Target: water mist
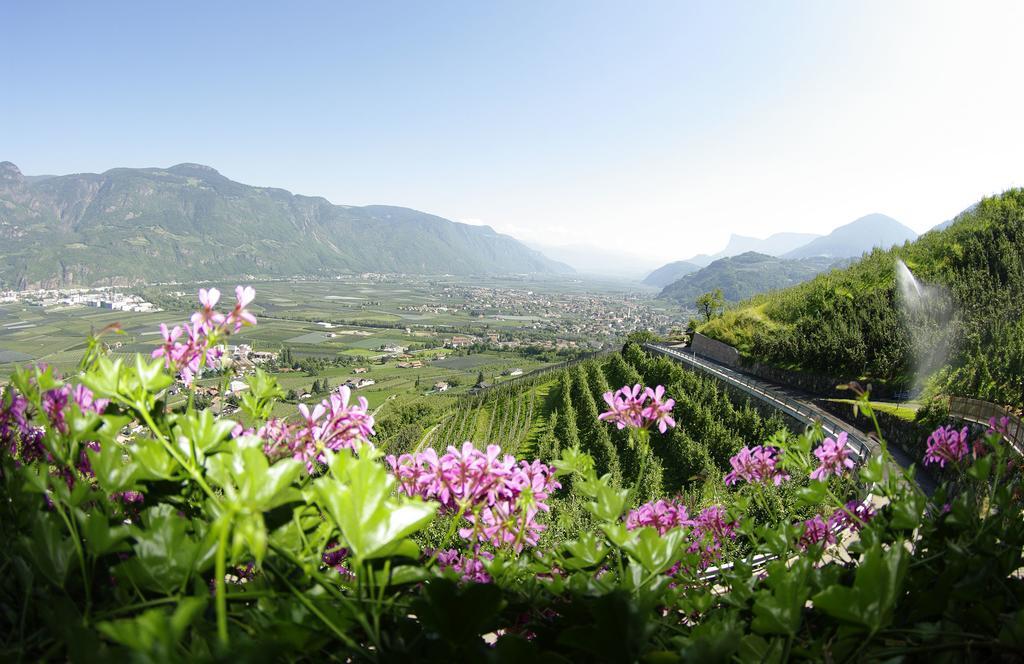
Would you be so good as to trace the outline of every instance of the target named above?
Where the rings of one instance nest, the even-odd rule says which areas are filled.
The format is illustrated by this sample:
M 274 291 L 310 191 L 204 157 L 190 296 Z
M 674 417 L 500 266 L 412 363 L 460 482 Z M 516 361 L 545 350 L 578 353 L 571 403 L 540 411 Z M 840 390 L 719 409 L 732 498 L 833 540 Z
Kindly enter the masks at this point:
M 940 286 L 921 283 L 902 260 L 897 259 L 895 268 L 897 289 L 897 304 L 910 338 L 913 355 L 913 372 L 912 394 L 915 398 L 922 390 L 927 378 L 946 363 L 952 342 L 955 324 L 952 300 L 947 291 Z

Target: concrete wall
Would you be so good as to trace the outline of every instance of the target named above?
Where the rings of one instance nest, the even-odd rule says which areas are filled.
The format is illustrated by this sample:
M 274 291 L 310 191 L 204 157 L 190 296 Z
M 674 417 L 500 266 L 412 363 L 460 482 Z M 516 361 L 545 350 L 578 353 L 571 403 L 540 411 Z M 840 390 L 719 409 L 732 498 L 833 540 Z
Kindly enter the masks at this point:
M 738 351 L 732 346 L 705 336 L 699 333 L 694 333 L 690 349 L 698 355 L 730 367 L 740 367 L 740 357 Z

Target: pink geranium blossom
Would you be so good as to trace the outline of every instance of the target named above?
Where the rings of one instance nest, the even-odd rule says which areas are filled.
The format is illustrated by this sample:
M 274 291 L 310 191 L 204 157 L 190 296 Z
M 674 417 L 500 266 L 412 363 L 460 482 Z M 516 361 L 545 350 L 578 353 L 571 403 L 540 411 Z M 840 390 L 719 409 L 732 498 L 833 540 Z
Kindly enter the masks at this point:
M 810 474 L 810 478 L 816 480 L 824 480 L 833 475 L 838 477 L 843 475 L 847 469 L 852 469 L 855 465 L 854 461 L 848 456 L 849 451 L 846 445 L 848 434 L 842 431 L 834 440 L 830 437 L 825 439 L 820 447 L 814 450 L 814 455 L 818 458 L 820 465 Z
M 758 484 L 772 482 L 776 487 L 790 477 L 777 467 L 782 452 L 776 448 L 768 446 L 755 446 L 754 448 L 744 447 L 734 456 L 729 459 L 733 470 L 725 475 L 724 481 L 728 485 L 734 485 L 741 480 L 751 484 Z
M 503 454 L 497 445 L 490 445 L 483 451 L 467 441 L 460 449 L 451 445 L 442 457 L 432 448 L 419 453 L 387 457 L 387 461 L 398 480 L 400 492 L 440 503 L 443 513 L 461 513 L 467 524 L 458 531 L 462 537 L 471 541 L 488 542 L 497 548 L 507 546 L 518 552 L 525 546 L 535 545 L 546 526 L 536 520 L 540 513 L 550 511 L 546 499 L 561 485 L 555 478 L 553 469 L 537 460 L 532 462 L 518 461 L 511 455 Z
M 606 392 L 603 397 L 608 406 L 609 410 L 599 415 L 599 419 L 614 424 L 619 428 L 648 429 L 655 425 L 661 433 L 665 433 L 667 429 L 675 427 L 676 423 L 671 413 L 675 403 L 674 399 L 665 399 L 665 388 L 659 384 L 654 390 L 637 384 L 631 387 L 625 386 L 616 391 Z
M 943 426 L 932 432 L 927 441 L 927 447 L 924 459 L 924 465 L 938 464 L 943 467 L 948 463 L 955 463 L 961 461 L 968 453 L 968 428 L 964 427 L 959 431 L 950 426 Z

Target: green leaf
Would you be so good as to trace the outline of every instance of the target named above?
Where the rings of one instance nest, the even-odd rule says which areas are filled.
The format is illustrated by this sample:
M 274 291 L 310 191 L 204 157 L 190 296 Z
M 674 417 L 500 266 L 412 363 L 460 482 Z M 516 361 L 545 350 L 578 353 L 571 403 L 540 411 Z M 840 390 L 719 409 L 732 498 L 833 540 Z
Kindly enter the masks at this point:
M 313 486 L 316 498 L 338 528 L 346 544 L 356 558 L 367 559 L 413 553 L 413 548 L 403 542 L 408 536 L 426 527 L 433 518 L 437 505 L 418 500 L 392 497 L 395 479 L 367 453 L 357 457 L 346 449 L 330 458 L 330 475 L 316 479 Z
M 200 543 L 188 533 L 190 522 L 170 505 L 165 503 L 145 510 L 142 515 L 143 528 L 132 528 L 134 557 L 119 565 L 117 569 L 130 578 L 132 582 L 141 587 L 169 594 L 180 588 L 182 584 L 196 570 L 196 564 L 200 556 Z
M 133 486 L 134 481 L 140 469 L 138 463 L 125 459 L 125 450 L 118 444 L 105 441 L 101 443 L 101 448 L 98 452 L 90 448 L 86 450 L 89 459 L 97 481 L 102 489 L 108 493 L 113 493 L 123 491 Z
M 585 532 L 575 540 L 571 540 L 564 543 L 564 547 L 573 557 L 562 562 L 572 569 L 580 569 L 597 565 L 605 558 L 609 550 L 602 539 L 592 532 Z
M 597 518 L 608 523 L 618 522 L 626 507 L 629 497 L 629 489 L 615 489 L 610 486 L 610 478 L 607 474 L 599 480 L 593 480 L 578 483 L 579 488 L 593 497 L 594 501 L 586 503 L 586 508 Z
M 146 437 L 141 437 L 136 439 L 129 448 L 132 460 L 138 463 L 139 468 L 136 472 L 136 479 L 151 479 L 170 480 L 176 478 L 180 470 L 178 464 L 160 442 Z
M 162 390 L 172 384 L 174 380 L 172 376 L 165 370 L 164 361 L 159 358 L 148 361 L 140 354 L 135 354 L 135 371 L 140 385 L 147 393 L 154 394 Z
M 226 440 L 237 423 L 227 419 L 217 419 L 209 409 L 176 417 L 175 422 L 174 435 L 179 447 L 190 457 L 192 456 L 192 447 L 205 454 L 212 452 L 221 442 Z
M 96 557 L 121 548 L 120 544 L 129 537 L 130 533 L 129 527 L 121 523 L 111 526 L 106 515 L 101 510 L 96 510 L 86 513 L 78 510 L 76 516 L 82 525 L 82 532 L 87 549 Z
M 181 658 L 174 648 L 182 638 L 188 628 L 202 613 L 209 601 L 204 597 L 186 597 L 181 599 L 172 614 L 165 608 L 151 609 L 131 618 L 99 623 L 96 628 L 104 635 L 130 649 L 152 655 L 154 661 L 173 661 Z
M 863 628 L 872 636 L 891 623 L 896 602 L 901 593 L 907 568 L 909 555 L 901 540 L 896 540 L 887 551 L 877 544 L 866 551 L 857 568 L 853 588 L 836 585 L 830 586 L 813 597 L 814 608 L 839 620 Z
M 668 531 L 664 534 L 659 534 L 655 528 L 645 527 L 632 531 L 638 535 L 622 547 L 650 574 L 656 574 L 666 571 L 678 558 L 678 551 L 686 537 L 686 531 L 681 528 L 675 528 Z
M 885 474 L 885 462 L 881 453 L 874 455 L 865 463 L 859 468 L 859 477 L 862 483 L 866 484 L 873 483 L 879 483 L 883 481 Z
M 776 561 L 767 567 L 766 589 L 756 592 L 753 608 L 754 618 L 750 625 L 754 631 L 763 634 L 776 634 L 794 636 L 799 629 L 802 619 L 802 613 L 810 592 L 808 578 L 811 567 L 809 559 L 801 558 L 788 568 L 786 561 Z
M 820 504 L 826 499 L 828 486 L 826 482 L 817 480 L 810 482 L 807 487 L 802 487 L 796 492 L 799 506 L 815 506 Z
M 977 458 L 974 462 L 967 470 L 967 474 L 974 479 L 980 482 L 986 481 L 990 475 L 992 466 L 992 455 Z
M 115 398 L 120 396 L 119 387 L 121 374 L 123 367 L 123 360 L 119 357 L 113 360 L 106 356 L 99 356 L 94 369 L 81 377 L 82 382 L 99 398 Z

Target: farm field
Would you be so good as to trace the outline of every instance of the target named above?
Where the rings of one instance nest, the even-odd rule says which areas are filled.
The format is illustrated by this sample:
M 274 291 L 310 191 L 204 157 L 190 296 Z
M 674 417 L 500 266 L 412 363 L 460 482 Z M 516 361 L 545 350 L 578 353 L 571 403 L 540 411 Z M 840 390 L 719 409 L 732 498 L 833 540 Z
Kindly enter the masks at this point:
M 373 384 L 356 389 L 375 408 L 391 408 L 422 397 L 446 403 L 471 392 L 480 378 L 492 386 L 514 379 L 508 374 L 517 369 L 526 374 L 602 348 L 615 348 L 623 338 L 610 327 L 625 314 L 640 312 L 666 327 L 681 320 L 680 312 L 667 312 L 662 304 L 617 282 L 595 283 L 572 279 L 531 281 L 491 278 L 470 281 L 439 277 L 383 277 L 378 276 L 318 280 L 255 282 L 257 324 L 233 336 L 230 343 L 248 345 L 254 352 L 288 353 L 288 362 L 270 367 L 289 398 L 275 405 L 275 416 L 293 416 L 297 402 L 319 402 L 329 391 L 350 380 L 373 380 Z M 65 375 L 76 370 L 85 350 L 87 336 L 117 322 L 124 333 L 103 336 L 112 355 L 148 354 L 160 343 L 159 324 L 183 325 L 194 308 L 197 288 L 216 286 L 229 301 L 234 283 L 150 285 L 124 292 L 136 294 L 164 311 L 140 313 L 80 306 L 40 306 L 29 299 L 0 305 L 0 383 L 19 365 L 43 361 Z M 495 414 L 496 422 L 480 420 L 472 433 L 485 436 L 489 426 L 511 426 L 503 412 Z M 473 349 L 446 348 L 455 334 L 475 340 Z M 223 377 L 211 376 L 198 380 L 204 387 L 222 387 Z M 398 364 L 419 361 L 424 365 L 413 369 Z M 444 392 L 433 389 L 439 381 L 449 384 Z M 408 349 L 400 359 L 394 348 Z M 521 432 L 524 438 L 534 435 L 529 428 Z M 608 323 L 594 320 L 607 314 Z M 457 435 L 446 429 L 438 434 Z M 531 344 L 534 352 L 521 350 Z

